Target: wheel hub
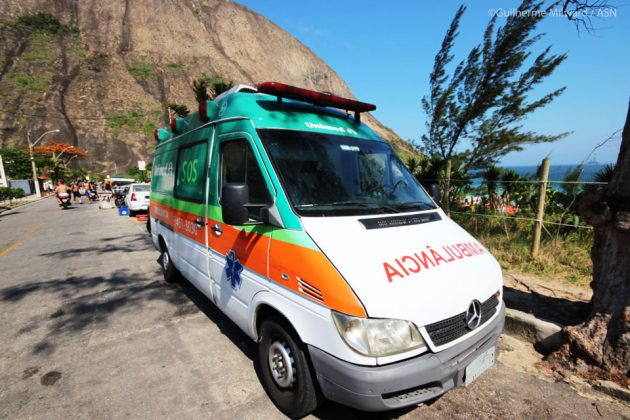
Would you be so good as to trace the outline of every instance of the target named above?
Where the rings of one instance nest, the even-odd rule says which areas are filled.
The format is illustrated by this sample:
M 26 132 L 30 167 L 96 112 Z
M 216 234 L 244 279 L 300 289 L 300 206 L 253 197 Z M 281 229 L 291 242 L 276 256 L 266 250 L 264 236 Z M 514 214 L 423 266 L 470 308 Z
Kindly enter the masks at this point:
M 162 266 L 164 271 L 168 271 L 170 262 L 169 260 L 169 256 L 168 252 L 163 252 L 162 257 Z
M 294 363 L 294 359 L 292 356 L 291 348 L 283 341 L 276 341 L 269 347 L 268 358 L 269 367 L 276 384 L 282 388 L 290 388 L 296 380 L 296 375 Z

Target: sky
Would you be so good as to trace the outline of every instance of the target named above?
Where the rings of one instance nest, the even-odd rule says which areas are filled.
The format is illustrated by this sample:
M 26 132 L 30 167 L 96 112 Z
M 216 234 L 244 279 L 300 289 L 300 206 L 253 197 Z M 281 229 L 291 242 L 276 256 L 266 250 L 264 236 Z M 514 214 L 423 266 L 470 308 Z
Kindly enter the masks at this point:
M 430 1 L 426 0 L 235 0 L 241 4 L 263 15 L 298 39 L 322 59 L 346 82 L 357 99 L 378 105 L 374 116 L 404 139 L 419 142 L 426 129 L 427 116 L 422 109 L 420 99 L 429 92 L 429 76 L 444 35 L 457 9 L 462 2 L 453 0 Z M 585 161 L 595 146 L 623 127 L 630 97 L 630 0 L 615 1 L 616 8 L 603 11 L 592 21 L 597 29 L 593 35 L 577 29 L 563 16 L 547 16 L 536 31 L 546 34 L 533 48 L 533 56 L 551 44 L 553 54 L 568 53 L 568 59 L 530 95 L 531 101 L 563 86 L 567 88 L 563 95 L 547 106 L 530 115 L 523 124 L 526 129 L 543 134 L 572 133 L 558 142 L 526 146 L 525 150 L 505 155 L 500 165 L 537 165 L 544 157 L 550 157 L 552 164 L 575 164 Z M 500 26 L 520 1 L 479 0 L 464 2 L 469 7 L 461 20 L 460 34 L 454 46 L 455 62 L 465 58 L 471 48 L 480 43 L 491 14 L 497 14 Z M 590 158 L 605 163 L 616 161 L 620 144 L 620 134 L 597 150 Z

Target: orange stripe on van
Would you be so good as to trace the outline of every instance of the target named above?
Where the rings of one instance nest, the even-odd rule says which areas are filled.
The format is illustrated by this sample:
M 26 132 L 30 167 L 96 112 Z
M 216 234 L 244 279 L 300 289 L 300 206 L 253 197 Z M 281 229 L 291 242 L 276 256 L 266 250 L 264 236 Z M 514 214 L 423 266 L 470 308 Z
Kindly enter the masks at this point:
M 324 254 L 320 251 L 278 240 L 264 234 L 270 231 L 271 227 L 261 226 L 261 233 L 254 230 L 248 232 L 211 219 L 207 219 L 208 227 L 219 224 L 223 232 L 219 237 L 210 230 L 208 236 L 211 248 L 215 251 L 224 255 L 233 249 L 241 263 L 249 269 L 305 297 L 335 310 L 352 316 L 367 317 L 365 309 L 348 284 Z M 151 206 L 151 216 L 163 223 L 168 224 L 176 233 L 184 235 L 205 246 L 205 231 L 197 227 L 195 222 L 198 216 L 152 201 Z M 269 266 L 266 265 L 269 254 Z
M 317 289 L 320 293 L 325 305 L 334 310 L 350 315 L 360 317 L 367 317 L 364 307 L 348 284 L 324 254 L 319 251 L 273 239 L 270 251 L 270 268 L 269 278 L 311 299 L 323 303 L 318 299 L 312 296 L 318 296 Z M 282 274 L 289 275 L 289 280 L 282 280 Z

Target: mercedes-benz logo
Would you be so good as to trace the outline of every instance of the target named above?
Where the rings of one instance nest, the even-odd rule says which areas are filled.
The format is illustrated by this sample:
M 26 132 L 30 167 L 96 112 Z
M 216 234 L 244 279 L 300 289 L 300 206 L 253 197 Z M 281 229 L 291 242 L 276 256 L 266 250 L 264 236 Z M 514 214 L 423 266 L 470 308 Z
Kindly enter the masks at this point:
M 470 304 L 468 309 L 466 313 L 466 324 L 469 329 L 472 330 L 476 329 L 479 325 L 481 321 L 481 303 L 477 300 L 473 300 Z

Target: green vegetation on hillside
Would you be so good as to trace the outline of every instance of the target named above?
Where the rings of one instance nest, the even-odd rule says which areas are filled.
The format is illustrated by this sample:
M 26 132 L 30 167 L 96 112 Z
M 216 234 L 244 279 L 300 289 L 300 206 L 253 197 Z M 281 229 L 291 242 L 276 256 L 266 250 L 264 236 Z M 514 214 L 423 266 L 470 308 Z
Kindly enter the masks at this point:
M 41 12 L 18 17 L 12 24 L 12 26 L 27 33 L 47 33 L 53 35 L 58 35 L 62 36 L 79 34 L 79 29 L 73 25 L 62 24 L 57 17 L 49 13 Z
M 136 62 L 129 66 L 128 71 L 137 79 L 147 79 L 153 76 L 155 72 L 156 68 L 156 62 Z
M 136 104 L 133 109 L 125 111 L 119 111 L 108 114 L 105 117 L 108 127 L 116 132 L 125 128 L 132 131 L 144 133 L 148 135 L 152 134 L 157 127 L 156 121 L 158 120 L 162 111 L 158 109 L 147 111 L 140 104 Z
M 50 86 L 52 83 L 52 74 L 47 73 L 36 75 L 31 75 L 18 72 L 9 72 L 6 77 L 13 82 L 16 87 L 22 88 L 30 92 L 41 93 L 48 91 Z

